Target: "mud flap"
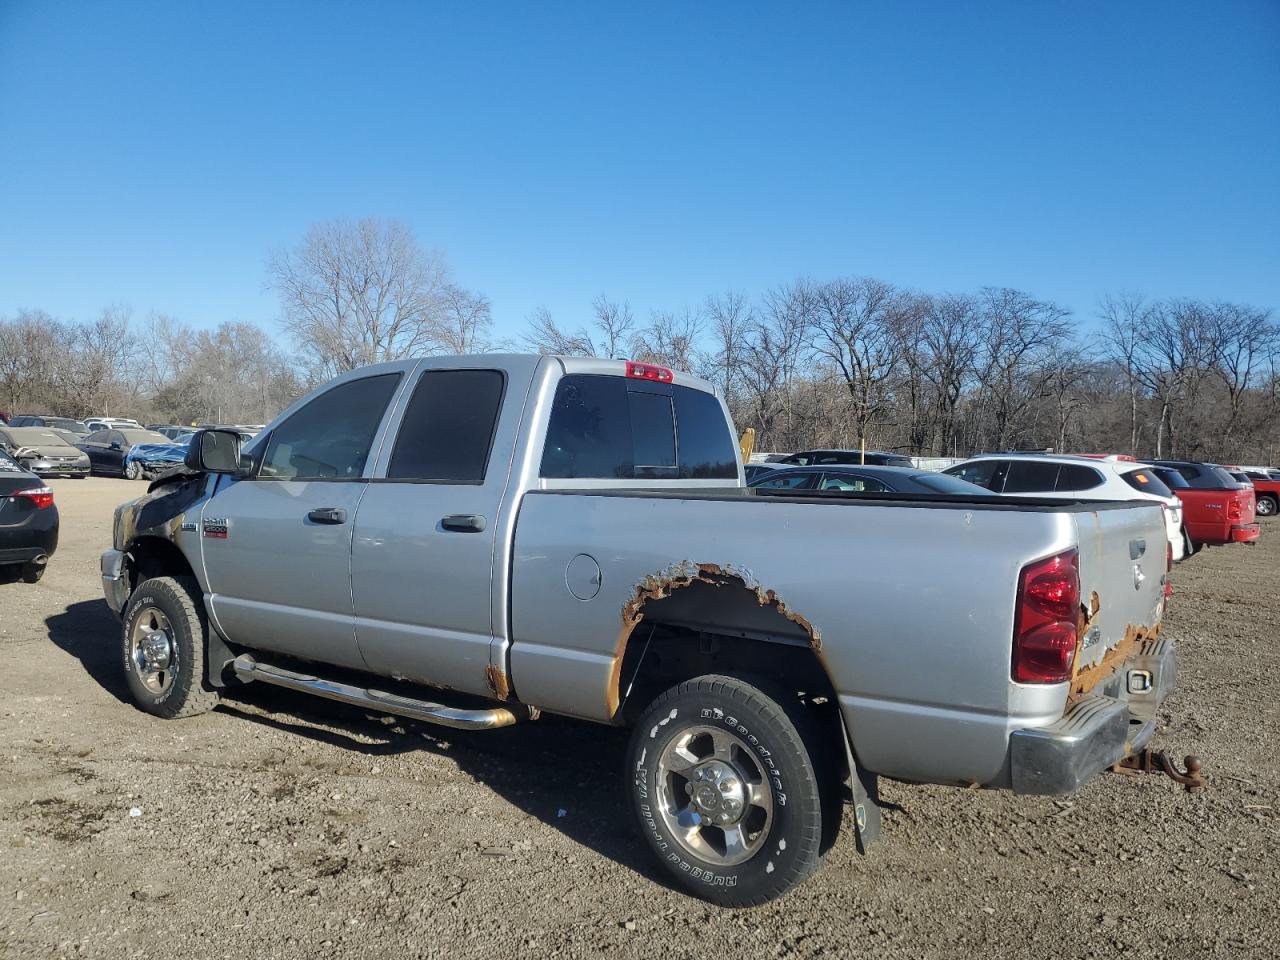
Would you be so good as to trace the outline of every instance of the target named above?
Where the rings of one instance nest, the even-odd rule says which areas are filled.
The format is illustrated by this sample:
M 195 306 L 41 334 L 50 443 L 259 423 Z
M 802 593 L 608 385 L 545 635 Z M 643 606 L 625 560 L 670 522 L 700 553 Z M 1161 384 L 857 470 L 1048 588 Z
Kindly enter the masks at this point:
M 844 749 L 850 776 L 854 811 L 856 847 L 859 853 L 866 854 L 871 846 L 881 839 L 882 825 L 882 809 L 879 801 L 878 786 L 878 777 L 858 764 L 852 751 L 850 735 L 842 713 L 840 719 Z

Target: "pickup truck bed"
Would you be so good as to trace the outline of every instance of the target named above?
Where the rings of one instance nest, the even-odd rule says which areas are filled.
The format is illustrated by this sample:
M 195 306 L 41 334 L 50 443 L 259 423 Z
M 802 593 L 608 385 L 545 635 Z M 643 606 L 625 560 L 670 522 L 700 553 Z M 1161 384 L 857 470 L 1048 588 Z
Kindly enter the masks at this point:
M 1027 563 L 1080 543 L 1081 595 L 1097 612 L 1082 611 L 1087 624 L 1076 668 L 1086 674 L 1138 633 L 1154 635 L 1161 620 L 1163 592 L 1134 589 L 1135 570 L 1153 585 L 1163 582 L 1166 560 L 1159 506 L 1045 500 L 825 494 L 782 496 L 745 491 L 603 491 L 533 492 L 526 495 L 516 532 L 513 560 L 511 669 L 516 697 L 550 710 L 602 721 L 618 720 L 621 655 L 644 619 L 727 636 L 783 636 L 814 649 L 831 679 L 860 762 L 876 773 L 909 780 L 1011 786 L 1008 739 L 1014 730 L 1052 725 L 1063 716 L 1071 684 L 1014 684 L 1008 680 L 1008 646 L 990 639 L 1012 637 L 1014 612 L 1007 586 Z M 564 586 L 574 566 L 592 571 L 599 594 L 585 603 Z M 673 562 L 673 542 L 698 546 Z M 1131 543 L 1142 555 L 1130 559 Z

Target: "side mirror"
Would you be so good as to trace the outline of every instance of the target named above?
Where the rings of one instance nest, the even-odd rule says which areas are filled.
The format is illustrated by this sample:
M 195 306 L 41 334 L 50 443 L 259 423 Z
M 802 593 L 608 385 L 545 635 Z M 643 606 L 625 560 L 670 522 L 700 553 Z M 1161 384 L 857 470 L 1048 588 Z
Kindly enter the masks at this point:
M 210 473 L 236 475 L 241 474 L 240 439 L 239 434 L 234 431 L 214 429 L 199 430 L 193 437 L 186 454 L 185 463 L 189 468 Z

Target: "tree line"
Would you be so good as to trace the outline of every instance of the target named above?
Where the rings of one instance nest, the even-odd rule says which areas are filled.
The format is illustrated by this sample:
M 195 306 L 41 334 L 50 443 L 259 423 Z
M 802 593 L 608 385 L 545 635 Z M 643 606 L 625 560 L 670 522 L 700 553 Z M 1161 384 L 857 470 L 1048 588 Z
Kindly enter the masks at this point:
M 699 374 L 721 388 L 739 429 L 754 427 L 759 450 L 858 445 L 928 456 L 961 456 L 983 450 L 1046 449 L 1271 463 L 1280 442 L 1280 350 L 1270 310 L 1223 301 L 1118 295 L 1103 298 L 1094 317 L 1084 318 L 1028 292 L 995 286 L 960 294 L 923 293 L 869 277 L 794 280 L 752 295 L 736 292 L 710 296 L 694 307 L 652 311 L 642 320 L 626 301 L 599 294 L 582 324 L 564 324 L 543 308 L 533 312 L 517 340 L 496 339 L 488 297 L 457 284 L 445 255 L 422 245 L 401 221 L 369 219 L 315 224 L 297 247 L 275 252 L 267 263 L 267 282 L 279 297 L 282 341 L 258 324 L 229 321 L 212 330 L 193 328 L 161 313 L 137 319 L 127 307 L 109 306 L 92 322 L 63 321 L 33 309 L 0 320 L 0 410 L 82 416 L 97 414 L 182 422 L 265 422 L 308 388 L 348 369 L 407 356 L 512 350 L 644 360 Z
M 1280 358 L 1276 325 L 1268 310 L 1227 302 L 1114 296 L 1102 299 L 1095 323 L 1085 326 L 1059 305 L 1020 290 L 990 287 L 966 294 L 922 294 L 868 276 L 825 280 L 799 279 L 751 297 L 735 292 L 707 298 L 697 309 L 654 312 L 642 323 L 625 303 L 597 296 L 589 325 L 568 329 L 543 310 L 530 317 L 524 343 L 541 352 L 626 357 L 698 373 L 721 387 L 739 428 L 754 427 L 761 451 L 830 447 L 882 449 L 922 456 L 962 457 L 980 451 L 1044 449 L 1271 463 L 1280 442 Z

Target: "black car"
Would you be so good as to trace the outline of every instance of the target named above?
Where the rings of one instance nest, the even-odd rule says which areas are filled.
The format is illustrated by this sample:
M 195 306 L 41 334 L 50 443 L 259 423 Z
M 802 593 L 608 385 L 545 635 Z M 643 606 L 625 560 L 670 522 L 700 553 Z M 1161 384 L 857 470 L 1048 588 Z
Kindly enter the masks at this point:
M 772 472 L 778 469 L 778 463 L 749 463 L 744 465 L 744 470 L 745 478 L 748 484 L 767 473 Z
M 873 451 L 830 449 L 819 449 L 797 452 L 776 462 L 777 466 L 790 465 L 811 466 L 815 465 L 838 464 L 909 467 L 915 466 L 910 458 L 904 455 Z
M 36 583 L 43 575 L 47 562 L 58 546 L 59 518 L 52 491 L 39 477 L 24 470 L 8 455 L 0 451 L 0 566 L 6 570 L 17 567 L 23 580 L 29 583 Z
M 170 439 L 161 434 L 140 428 L 130 428 L 116 429 L 112 428 L 97 431 L 84 438 L 77 446 L 89 456 L 92 475 L 125 476 L 125 457 L 134 445 L 158 443 L 167 445 L 171 443 Z
M 946 494 L 964 496 L 995 496 L 989 489 L 943 474 L 911 467 L 881 466 L 852 466 L 835 464 L 809 467 L 785 466 L 762 475 L 748 484 L 754 489 L 801 491 L 837 491 L 847 493 L 879 493 Z

